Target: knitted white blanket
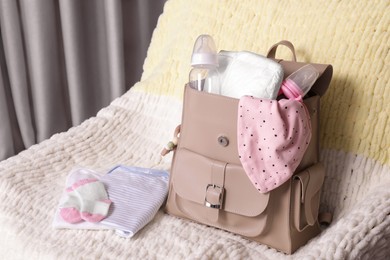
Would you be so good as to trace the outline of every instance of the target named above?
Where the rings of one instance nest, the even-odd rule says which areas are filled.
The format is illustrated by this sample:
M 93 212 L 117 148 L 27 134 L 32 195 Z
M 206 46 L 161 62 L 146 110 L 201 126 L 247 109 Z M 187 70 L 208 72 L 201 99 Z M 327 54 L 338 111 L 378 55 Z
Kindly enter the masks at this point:
M 0 163 L 0 259 L 75 259 L 82 258 L 105 259 L 362 259 L 383 259 L 390 257 L 390 155 L 389 60 L 389 47 L 390 9 L 388 1 L 292 1 L 196 1 L 172 0 L 167 3 L 152 40 L 141 81 L 130 91 L 99 112 L 97 116 L 75 127 Z M 267 247 L 226 232 L 169 216 L 160 211 L 152 222 L 131 239 L 122 239 L 111 231 L 55 230 L 50 227 L 57 204 L 63 190 L 66 176 L 72 167 L 79 166 L 105 171 L 118 164 L 169 169 L 171 155 L 161 160 L 159 153 L 164 144 L 169 140 L 176 125 L 180 123 L 183 87 L 189 71 L 189 60 L 194 39 L 201 33 L 213 34 L 219 49 L 251 51 L 264 54 L 272 44 L 282 39 L 289 39 L 297 48 L 298 60 L 333 64 L 334 76 L 330 89 L 322 100 L 321 123 L 321 159 L 328 169 L 321 201 L 321 208 L 335 213 L 332 225 L 290 257 Z M 283 56 L 283 49 L 278 55 Z

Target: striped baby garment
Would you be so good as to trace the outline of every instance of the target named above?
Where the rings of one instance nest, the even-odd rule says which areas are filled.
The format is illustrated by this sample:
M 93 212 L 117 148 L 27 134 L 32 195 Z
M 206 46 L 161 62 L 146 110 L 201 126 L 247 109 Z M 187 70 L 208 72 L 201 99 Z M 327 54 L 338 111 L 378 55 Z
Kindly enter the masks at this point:
M 131 237 L 151 221 L 165 200 L 168 190 L 168 184 L 169 176 L 166 171 L 146 168 L 118 166 L 109 171 L 109 173 L 101 177 L 100 181 L 104 183 L 112 203 L 107 217 L 100 222 L 105 226 L 116 229 L 116 233 L 123 237 Z

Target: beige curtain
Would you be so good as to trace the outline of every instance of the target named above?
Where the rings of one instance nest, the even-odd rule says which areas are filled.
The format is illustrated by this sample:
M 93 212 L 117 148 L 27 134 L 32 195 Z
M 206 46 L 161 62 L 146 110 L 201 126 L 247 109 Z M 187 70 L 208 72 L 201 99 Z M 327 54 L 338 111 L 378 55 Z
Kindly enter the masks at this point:
M 95 115 L 98 110 L 123 93 L 141 77 L 143 63 L 152 33 L 159 15 L 162 11 L 165 0 L 0 0 L 0 160 L 7 158 L 36 143 L 48 138 L 55 133 L 65 131 L 71 126 L 79 124 L 85 119 Z

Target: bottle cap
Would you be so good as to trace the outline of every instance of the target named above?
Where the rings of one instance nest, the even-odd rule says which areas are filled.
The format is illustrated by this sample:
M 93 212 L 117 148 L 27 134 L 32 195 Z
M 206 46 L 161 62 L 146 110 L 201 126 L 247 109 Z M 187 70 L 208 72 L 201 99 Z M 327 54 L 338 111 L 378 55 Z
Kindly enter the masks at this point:
M 301 97 L 302 99 L 303 92 L 293 80 L 287 78 L 287 79 L 282 82 L 281 91 L 282 89 L 283 93 L 287 98 L 291 99 L 295 99 Z
M 209 35 L 204 34 L 199 36 L 195 42 L 191 60 L 191 64 L 192 66 L 197 65 L 214 66 L 218 66 L 218 62 L 216 48 L 213 38 Z
M 291 99 L 298 98 L 302 98 L 306 95 L 318 78 L 319 74 L 315 67 L 310 64 L 307 64 L 296 71 L 289 76 L 282 84 L 281 89 L 287 98 Z

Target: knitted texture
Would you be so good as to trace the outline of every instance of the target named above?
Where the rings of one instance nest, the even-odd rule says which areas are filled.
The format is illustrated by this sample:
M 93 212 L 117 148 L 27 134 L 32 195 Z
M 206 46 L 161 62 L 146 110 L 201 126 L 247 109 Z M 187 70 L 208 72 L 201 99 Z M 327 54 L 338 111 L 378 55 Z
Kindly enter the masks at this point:
M 0 256 L 5 259 L 74 259 L 81 258 L 104 259 L 349 259 L 382 259 L 390 257 L 390 171 L 389 76 L 389 46 L 390 10 L 389 1 L 263 1 L 253 0 L 205 1 L 169 0 L 155 30 L 145 63 L 142 79 L 127 93 L 99 112 L 97 116 L 66 132 L 59 134 L 7 160 L 0 162 Z M 212 34 L 219 49 L 232 50 L 245 50 L 265 54 L 271 45 L 283 39 L 290 40 L 296 46 L 298 61 L 328 63 L 334 65 L 334 76 L 329 90 L 321 101 L 321 159 L 327 170 L 320 208 L 334 212 L 333 224 L 290 257 L 274 250 L 230 233 L 169 216 L 160 211 L 154 220 L 130 240 L 120 238 L 111 230 L 54 230 L 50 227 L 58 201 L 64 188 L 63 184 L 67 174 L 76 165 L 102 171 L 109 169 L 118 164 L 169 169 L 172 154 L 160 160 L 160 151 L 171 137 L 176 125 L 180 123 L 184 82 L 188 81 L 189 63 L 194 40 L 201 33 Z M 281 47 L 276 56 L 289 59 L 289 52 Z

